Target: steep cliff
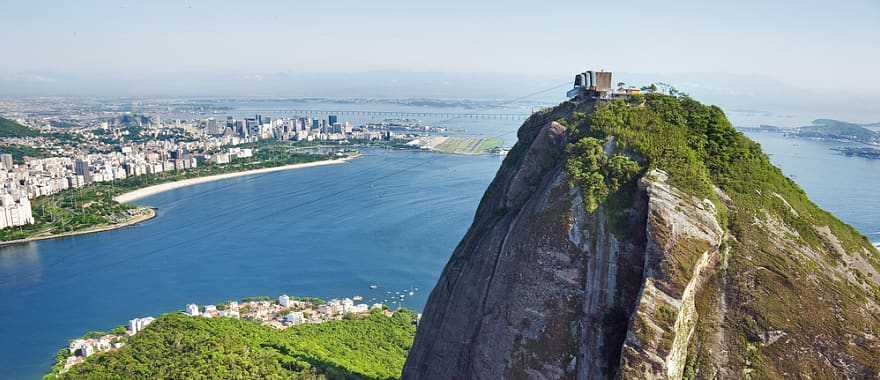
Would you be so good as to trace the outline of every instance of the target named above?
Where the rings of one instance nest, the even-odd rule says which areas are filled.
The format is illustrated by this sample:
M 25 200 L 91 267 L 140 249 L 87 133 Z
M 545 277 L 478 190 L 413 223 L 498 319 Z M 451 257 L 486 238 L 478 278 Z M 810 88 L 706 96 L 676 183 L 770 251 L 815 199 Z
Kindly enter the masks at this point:
M 570 378 L 575 379 L 632 378 L 880 378 L 880 254 L 863 236 L 811 203 L 800 189 L 771 164 L 759 146 L 734 130 L 718 107 L 707 107 L 689 98 L 652 95 L 621 101 L 602 101 L 578 98 L 530 117 L 519 130 L 517 142 L 484 195 L 472 225 L 450 259 L 430 297 L 404 370 L 404 379 Z

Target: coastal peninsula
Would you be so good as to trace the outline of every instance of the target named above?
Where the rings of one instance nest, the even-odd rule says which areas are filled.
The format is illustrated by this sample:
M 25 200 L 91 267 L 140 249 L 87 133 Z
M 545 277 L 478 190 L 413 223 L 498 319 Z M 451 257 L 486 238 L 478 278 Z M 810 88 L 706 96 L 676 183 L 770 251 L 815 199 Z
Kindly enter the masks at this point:
M 215 378 L 235 378 L 257 376 L 263 378 L 294 378 L 298 376 L 340 378 L 393 378 L 398 376 L 415 333 L 417 315 L 406 309 L 391 310 L 386 305 L 361 303 L 362 297 L 325 300 L 312 297 L 295 297 L 284 294 L 274 299 L 269 297 L 252 297 L 210 305 L 188 304 L 183 311 L 167 313 L 157 317 L 138 317 L 108 332 L 93 331 L 71 341 L 57 353 L 54 365 L 45 378 L 50 379 L 114 377 L 121 375 L 128 378 L 191 378 L 193 374 Z M 173 339 L 178 344 L 165 344 Z

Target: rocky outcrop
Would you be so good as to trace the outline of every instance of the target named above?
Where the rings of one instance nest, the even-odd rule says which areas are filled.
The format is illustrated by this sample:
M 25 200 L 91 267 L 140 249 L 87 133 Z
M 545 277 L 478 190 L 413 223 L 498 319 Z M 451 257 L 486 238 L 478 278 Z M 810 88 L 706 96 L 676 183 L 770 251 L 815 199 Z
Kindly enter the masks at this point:
M 826 227 L 815 227 L 827 250 L 789 239 L 798 232 L 786 228 L 786 221 L 755 215 L 755 222 L 727 233 L 724 221 L 728 212 L 751 213 L 717 187 L 715 201 L 696 197 L 677 189 L 665 171 L 651 170 L 641 176 L 623 205 L 603 205 L 591 213 L 585 210 L 581 190 L 570 185 L 565 168 L 565 146 L 572 132 L 557 121 L 576 112 L 590 113 L 597 105 L 593 100 L 576 100 L 530 117 L 518 131 L 519 141 L 509 153 L 481 202 L 471 227 L 454 252 L 429 298 L 402 376 L 406 379 L 596 379 L 617 378 L 650 379 L 776 377 L 877 377 L 879 364 L 870 362 L 880 355 L 880 323 L 874 301 L 860 293 L 862 301 L 845 304 L 842 294 L 817 295 L 814 288 L 804 287 L 806 304 L 840 308 L 834 327 L 857 323 L 859 327 L 851 330 L 849 341 L 861 347 L 856 350 L 825 335 L 812 336 L 794 326 L 806 324 L 804 315 L 780 315 L 801 304 L 793 301 L 774 308 L 771 301 L 755 297 L 775 297 L 797 291 L 760 282 L 765 272 L 782 273 L 777 265 L 789 268 L 815 267 L 827 260 L 827 251 L 847 258 L 827 274 L 861 291 L 876 289 L 876 281 L 864 281 L 877 267 L 869 252 L 849 254 Z M 787 345 L 800 351 L 818 347 L 821 357 L 806 364 L 791 364 L 784 349 Z M 789 282 L 829 283 L 819 266 L 818 274 L 794 276 Z M 754 236 L 757 240 L 743 239 L 745 228 Z M 864 276 L 854 276 L 848 268 L 860 269 Z M 606 155 L 617 148 L 609 142 Z
M 569 112 L 557 111 L 532 116 L 519 131 L 520 142 L 509 154 L 482 200 L 473 225 L 453 254 L 424 311 L 420 328 L 423 332 L 410 352 L 404 376 L 410 378 L 443 378 L 564 377 L 576 373 L 578 345 L 576 321 L 580 320 L 584 277 L 584 258 L 576 243 L 568 240 L 569 230 L 563 226 L 572 225 L 570 192 L 563 173 L 562 160 L 566 138 L 566 128 L 553 121 Z M 574 103 L 562 106 L 574 109 Z
M 647 242 L 641 288 L 623 347 L 621 367 L 621 374 L 628 378 L 663 379 L 679 379 L 683 377 L 689 345 L 695 329 L 697 318 L 695 297 L 720 259 L 723 231 L 717 220 L 718 216 L 715 207 L 710 201 L 697 199 L 681 192 L 669 185 L 667 175 L 654 170 L 641 179 L 641 188 L 646 190 L 648 201 Z

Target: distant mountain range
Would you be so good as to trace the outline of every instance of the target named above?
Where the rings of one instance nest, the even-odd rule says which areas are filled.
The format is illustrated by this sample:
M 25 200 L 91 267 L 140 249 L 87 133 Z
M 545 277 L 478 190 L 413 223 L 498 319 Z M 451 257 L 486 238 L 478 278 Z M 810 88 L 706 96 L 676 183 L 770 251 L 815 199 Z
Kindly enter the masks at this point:
M 538 74 L 426 72 L 392 70 L 359 72 L 300 72 L 296 71 L 252 73 L 236 72 L 150 72 L 134 74 L 106 73 L 34 72 L 0 75 L 0 96 L 59 96 L 208 97 L 212 98 L 233 97 L 296 97 L 414 99 L 464 99 L 507 100 L 521 98 L 550 105 L 565 100 L 565 91 L 570 88 L 575 70 L 586 68 L 576 65 L 571 71 Z M 817 117 L 825 115 L 840 115 L 851 120 L 872 120 L 877 113 L 870 94 L 855 96 L 842 93 L 837 96 L 802 88 L 762 75 L 711 73 L 677 73 L 673 74 L 637 73 L 615 71 L 613 81 L 639 86 L 660 82 L 667 83 L 701 101 L 721 106 L 726 110 L 752 110 L 756 112 L 803 113 Z

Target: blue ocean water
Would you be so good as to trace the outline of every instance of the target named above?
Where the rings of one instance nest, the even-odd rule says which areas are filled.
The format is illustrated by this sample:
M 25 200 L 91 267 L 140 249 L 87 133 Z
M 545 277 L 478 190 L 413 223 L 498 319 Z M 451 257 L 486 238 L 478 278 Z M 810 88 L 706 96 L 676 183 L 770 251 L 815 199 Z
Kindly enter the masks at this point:
M 496 156 L 471 157 L 415 152 L 373 150 L 351 163 L 237 178 L 178 189 L 138 201 L 158 208 L 158 217 L 134 227 L 103 233 L 34 243 L 0 249 L 0 298 L 5 302 L 0 312 L 0 378 L 37 378 L 49 368 L 56 349 L 91 329 L 109 329 L 137 316 L 155 315 L 183 308 L 188 303 L 206 304 L 248 296 L 289 294 L 325 297 L 364 296 L 367 301 L 392 303 L 396 292 L 418 289 L 412 297 L 405 298 L 401 305 L 420 310 L 452 250 L 469 226 L 480 198 L 502 160 Z
M 843 221 L 853 226 L 867 236 L 873 242 L 880 242 L 880 161 L 858 157 L 848 157 L 829 149 L 847 144 L 838 142 L 797 139 L 774 133 L 751 132 L 746 135 L 760 143 L 764 151 L 769 154 L 772 162 L 802 187 L 814 202 L 824 209 L 833 213 Z
M 455 245 L 469 226 L 481 196 L 500 165 L 500 156 L 459 156 L 403 151 L 369 150 L 365 156 L 350 163 L 237 178 L 178 189 L 138 201 L 158 208 L 158 217 L 134 227 L 91 235 L 39 242 L 0 249 L 0 341 L 0 379 L 37 379 L 50 367 L 54 353 L 69 340 L 91 329 L 109 329 L 132 318 L 182 309 L 186 303 L 206 304 L 246 296 L 287 294 L 332 297 L 360 295 L 380 302 L 397 297 L 393 293 L 418 288 L 413 297 L 406 297 L 401 305 L 420 310 Z M 840 156 L 827 148 L 835 143 L 788 139 L 776 134 L 749 134 L 762 144 L 774 162 L 803 186 L 812 199 L 876 241 L 880 239 L 880 161 Z M 519 121 L 461 121 L 480 128 L 477 133 L 502 135 L 510 142 Z

